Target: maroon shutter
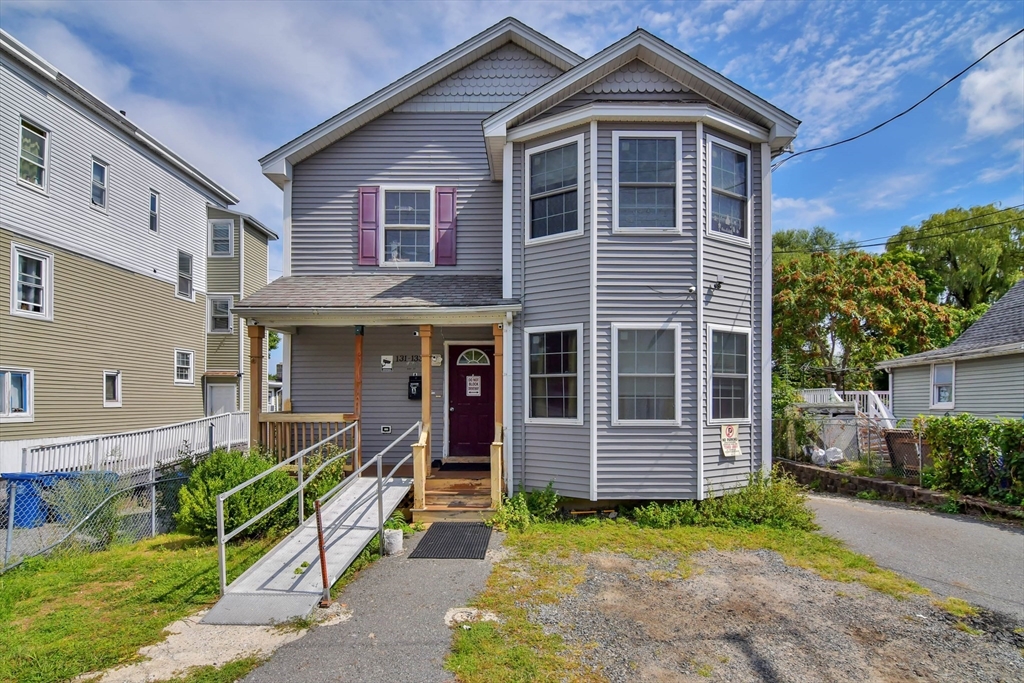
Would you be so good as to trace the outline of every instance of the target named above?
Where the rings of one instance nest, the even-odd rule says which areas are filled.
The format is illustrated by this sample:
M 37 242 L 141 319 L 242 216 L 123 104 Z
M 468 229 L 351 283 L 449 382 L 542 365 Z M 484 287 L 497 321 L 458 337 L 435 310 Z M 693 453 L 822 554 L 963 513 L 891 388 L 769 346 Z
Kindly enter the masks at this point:
M 436 255 L 435 264 L 441 266 L 456 266 L 456 215 L 457 187 L 437 187 L 436 192 L 436 220 L 437 226 L 436 249 Z
M 375 186 L 359 187 L 358 202 L 358 227 L 359 265 L 378 266 L 378 245 L 379 205 L 378 201 L 379 187 Z

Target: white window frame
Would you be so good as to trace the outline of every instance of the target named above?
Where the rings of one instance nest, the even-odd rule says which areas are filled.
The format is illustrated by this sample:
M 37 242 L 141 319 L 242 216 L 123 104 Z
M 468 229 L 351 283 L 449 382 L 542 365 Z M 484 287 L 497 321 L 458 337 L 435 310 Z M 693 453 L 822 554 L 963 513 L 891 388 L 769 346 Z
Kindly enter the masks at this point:
M 11 242 L 11 288 L 10 311 L 11 315 L 39 320 L 53 321 L 53 270 L 54 254 Z M 19 255 L 41 260 L 43 264 L 43 311 L 39 313 L 21 310 L 17 306 L 17 289 L 19 269 L 18 264 Z
M 176 298 L 182 299 L 188 301 L 195 302 L 195 258 L 191 253 L 178 249 L 177 251 L 175 265 L 175 280 L 174 285 Z M 189 274 L 190 290 L 190 294 L 186 296 L 179 291 L 179 282 L 181 274 L 180 269 L 180 256 L 183 254 L 189 256 L 191 265 Z
M 34 422 L 34 371 L 30 369 L 4 366 L 0 368 L 0 423 L 23 423 Z M 7 413 L 9 402 L 9 373 L 15 373 L 26 374 L 28 378 L 27 397 L 27 411 L 23 413 Z
M 235 333 L 233 304 L 234 302 L 234 296 L 230 294 L 219 294 L 207 293 L 207 333 L 214 335 L 230 335 Z M 215 301 L 221 301 L 224 300 L 228 301 L 228 330 L 215 330 L 213 324 L 213 305 Z
M 150 189 L 150 203 L 147 212 L 149 218 L 148 223 L 148 228 L 151 233 L 159 233 L 161 214 L 161 196 L 159 192 L 153 189 Z M 153 201 L 155 197 L 156 203 L 156 211 L 153 210 Z M 155 216 L 155 228 L 152 220 Z
M 110 164 L 97 157 L 93 156 L 91 159 L 89 179 L 89 204 L 91 208 L 105 214 L 108 210 L 110 189 Z M 97 204 L 93 201 L 92 192 L 95 183 L 94 176 L 94 170 L 97 165 L 104 169 L 103 200 L 103 204 Z
M 584 150 L 585 134 L 580 134 L 526 149 L 523 175 L 523 183 L 525 190 L 523 200 L 524 204 L 523 211 L 524 220 L 523 227 L 524 242 L 527 246 L 552 242 L 579 237 L 584 234 L 584 199 L 586 174 Z M 577 204 L 578 224 L 576 230 L 535 238 L 531 238 L 531 178 L 530 169 L 532 156 L 536 154 L 572 144 L 574 141 L 577 145 Z
M 525 394 L 524 415 L 524 423 L 529 424 L 576 425 L 583 425 L 585 387 L 583 383 L 584 341 L 583 332 L 583 323 L 575 324 L 528 327 L 523 329 Z M 529 365 L 530 336 L 534 334 L 553 332 L 565 332 L 574 330 L 577 335 L 577 370 L 576 375 L 577 385 L 577 416 L 573 418 L 553 418 L 549 417 L 535 418 L 530 416 L 530 408 L 532 403 L 531 390 L 531 375 Z
M 123 398 L 122 391 L 122 373 L 119 371 L 103 371 L 103 408 L 118 408 L 122 407 L 122 402 Z M 113 401 L 107 399 L 106 394 L 106 382 L 108 377 L 113 375 L 116 379 L 116 390 L 117 398 Z
M 953 360 L 946 362 L 936 362 L 931 364 L 930 369 L 930 391 L 929 408 L 932 410 L 951 410 L 955 409 L 956 390 L 956 364 Z M 943 366 L 946 365 L 951 366 L 951 393 L 953 401 L 940 403 L 936 401 L 935 370 L 937 366 Z
M 706 390 L 706 424 L 711 425 L 734 424 L 752 424 L 752 403 L 753 385 L 752 362 L 752 328 L 724 325 L 709 323 L 706 327 Z M 747 339 L 747 367 L 746 418 L 713 418 L 713 380 L 714 376 L 713 353 L 713 335 L 715 331 L 740 334 L 745 334 Z
M 389 268 L 431 268 L 435 266 L 436 258 L 437 225 L 436 208 L 436 186 L 430 185 L 393 185 L 380 186 L 378 201 L 378 266 Z M 388 191 L 409 192 L 428 192 L 430 199 L 430 223 L 429 228 L 430 240 L 430 262 L 392 261 L 387 261 L 385 253 L 386 243 L 385 236 L 387 228 L 417 230 L 425 230 L 425 226 L 419 225 L 390 225 L 386 224 L 385 199 Z
M 612 234 L 653 235 L 677 235 L 682 233 L 682 131 L 664 131 L 646 130 L 642 131 L 614 130 L 612 136 Z M 675 189 L 674 214 L 675 225 L 671 227 L 619 227 L 619 144 L 620 138 L 642 138 L 673 139 L 675 144 Z
M 612 342 L 611 359 L 612 397 L 612 425 L 673 426 L 681 426 L 681 323 L 618 323 L 612 322 L 611 327 Z M 675 365 L 674 380 L 674 395 L 675 399 L 674 418 L 669 420 L 653 419 L 621 419 L 618 414 L 619 381 L 618 362 L 618 349 L 619 343 L 618 334 L 619 330 L 672 330 L 674 337 L 674 361 Z
M 175 348 L 173 359 L 173 377 L 175 385 L 186 386 L 193 386 L 195 375 L 195 352 L 191 350 L 185 349 Z M 178 364 L 177 362 L 179 353 L 184 353 L 189 355 L 190 361 L 190 366 L 189 377 L 187 380 L 179 379 L 177 375 Z
M 18 161 L 15 167 L 15 175 L 17 184 L 21 186 L 43 194 L 48 196 L 48 185 L 50 165 L 49 160 L 52 137 L 50 129 L 29 118 L 21 116 L 18 131 Z M 22 179 L 20 173 L 20 163 L 22 158 L 21 139 L 21 130 L 26 124 L 31 127 L 43 132 L 45 140 L 45 145 L 43 159 L 43 184 L 40 186 Z
M 710 134 L 705 134 L 705 163 L 701 164 L 705 195 L 705 222 L 704 233 L 711 238 L 748 246 L 752 244 L 751 234 L 753 230 L 752 219 L 752 157 L 751 150 Z M 744 222 L 746 235 L 742 238 L 712 230 L 712 147 L 716 144 L 745 155 L 747 159 L 746 168 L 747 174 L 746 185 L 747 191 L 746 196 Z
M 235 220 L 228 218 L 215 218 L 208 220 L 208 256 L 211 258 L 233 258 L 235 255 Z M 230 223 L 231 226 L 228 233 L 229 237 L 228 241 L 229 247 L 229 252 L 225 254 L 214 254 L 214 248 L 213 229 L 214 223 Z

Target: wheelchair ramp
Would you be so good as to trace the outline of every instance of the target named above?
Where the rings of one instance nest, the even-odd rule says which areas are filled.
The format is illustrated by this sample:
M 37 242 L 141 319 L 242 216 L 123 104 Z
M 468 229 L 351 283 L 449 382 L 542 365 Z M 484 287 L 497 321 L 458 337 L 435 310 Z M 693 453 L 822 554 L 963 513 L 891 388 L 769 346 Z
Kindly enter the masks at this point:
M 217 624 L 266 625 L 308 616 L 321 598 L 323 589 L 318 549 L 316 520 L 314 514 L 226 588 L 226 593 L 202 619 L 202 623 Z M 377 477 L 362 477 L 321 509 L 329 583 L 333 584 L 352 563 L 378 532 Z M 395 477 L 383 485 L 383 510 L 386 521 L 411 489 L 412 479 Z

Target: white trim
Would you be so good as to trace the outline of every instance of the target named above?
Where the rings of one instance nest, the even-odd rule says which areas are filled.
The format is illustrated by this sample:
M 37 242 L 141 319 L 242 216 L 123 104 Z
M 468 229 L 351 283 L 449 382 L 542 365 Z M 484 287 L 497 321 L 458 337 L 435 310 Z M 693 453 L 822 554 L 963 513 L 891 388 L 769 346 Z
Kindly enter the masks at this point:
M 696 124 L 697 152 L 697 214 L 696 247 L 697 251 L 695 304 L 696 308 L 696 329 L 698 337 L 697 360 L 697 388 L 696 414 L 697 470 L 697 499 L 702 501 L 705 497 L 704 460 L 704 447 L 703 434 L 705 411 L 705 403 L 708 399 L 705 389 L 708 385 L 704 380 L 705 364 L 705 352 L 702 345 L 704 340 L 703 329 L 703 306 L 705 290 L 703 280 L 704 253 L 703 249 L 704 219 L 704 194 L 702 184 L 704 180 L 704 161 L 703 123 L 699 121 Z
M 473 346 L 482 345 L 495 346 L 494 340 L 486 341 L 475 340 L 471 341 L 458 341 L 445 339 L 443 343 L 444 362 L 443 367 L 443 438 L 442 461 L 447 460 L 449 453 L 450 426 L 449 421 L 450 408 L 449 379 L 450 355 L 450 346 Z M 488 365 L 493 369 L 493 365 Z
M 17 423 L 29 423 L 34 422 L 34 391 L 35 387 L 34 378 L 34 369 L 1 366 L 0 371 L 0 405 L 0 424 Z M 26 374 L 28 379 L 27 393 L 27 412 L 7 415 L 2 412 L 8 409 L 8 395 L 9 387 L 8 380 L 1 373 L 15 373 Z
M 495 306 L 441 308 L 436 307 L 311 308 L 289 309 L 274 308 L 258 309 L 240 308 L 239 313 L 257 319 L 261 325 L 278 330 L 287 330 L 300 326 L 340 326 L 361 325 L 376 326 L 433 324 L 438 325 L 472 325 L 504 322 L 506 312 L 517 312 L 523 310 L 520 303 Z
M 103 396 L 103 408 L 118 408 L 122 407 L 123 396 L 122 391 L 122 372 L 119 370 L 103 370 L 103 384 L 102 388 Z M 106 398 L 106 386 L 107 376 L 114 375 L 116 379 L 116 400 L 111 401 Z
M 195 363 L 195 352 L 191 350 L 185 349 L 175 348 L 173 359 L 173 384 L 181 386 L 193 386 L 195 382 L 195 376 L 196 372 Z M 190 363 L 189 365 L 190 371 L 188 380 L 179 380 L 177 376 L 178 358 L 178 353 L 185 353 L 190 355 Z
M 50 169 L 50 152 L 52 137 L 52 131 L 51 127 L 40 125 L 36 120 L 20 114 L 18 130 L 18 153 L 14 171 L 17 185 L 48 196 L 48 188 Z M 30 126 L 38 129 L 44 132 L 43 179 L 43 184 L 40 186 L 22 179 L 20 174 L 21 148 L 21 136 L 22 128 L 26 123 Z
M 235 219 L 225 218 L 211 218 L 207 220 L 208 226 L 208 251 L 207 253 L 209 258 L 233 258 L 235 255 L 235 238 L 234 236 L 236 225 Z M 230 223 L 229 238 L 228 242 L 229 250 L 227 254 L 218 254 L 214 253 L 214 246 L 213 231 L 215 223 L 223 223 L 225 222 Z M 239 229 L 241 232 L 241 227 L 239 224 Z
M 761 419 L 759 427 L 762 441 L 762 471 L 766 476 L 772 471 L 773 436 L 771 410 L 772 330 L 772 277 L 773 269 L 771 200 L 772 196 L 771 157 L 770 146 L 764 142 L 761 146 L 761 186 L 759 196 L 761 204 L 762 226 L 761 240 L 762 260 L 760 281 L 762 290 L 761 313 L 761 333 L 760 337 L 761 355 L 760 381 L 761 385 Z
M 436 195 L 437 185 L 409 184 L 392 184 L 379 186 L 378 207 L 378 266 L 384 268 L 430 268 L 435 266 L 436 260 L 437 227 L 436 210 Z M 427 192 L 430 200 L 430 223 L 428 228 L 430 235 L 430 262 L 402 261 L 385 261 L 385 238 L 388 227 L 386 223 L 385 198 L 388 191 L 393 192 Z M 400 225 L 389 226 L 396 230 L 424 230 L 426 226 L 418 225 Z
M 645 322 L 611 322 L 611 412 L 612 426 L 681 426 L 681 324 L 666 322 L 661 323 Z M 618 413 L 618 349 L 619 345 L 618 331 L 644 330 L 672 330 L 674 334 L 674 361 L 675 365 L 674 378 L 674 418 L 670 420 L 654 419 L 620 419 Z
M 105 214 L 108 212 L 110 185 L 110 164 L 95 156 L 91 156 L 91 160 L 89 180 L 89 195 L 88 200 L 91 208 Z M 92 191 L 94 184 L 94 172 L 97 165 L 101 166 L 104 170 L 103 187 L 103 204 L 96 204 L 93 200 L 92 195 Z
M 954 410 L 956 398 L 956 361 L 941 361 L 930 364 L 929 403 L 929 410 Z M 939 403 L 935 402 L 936 395 L 935 388 L 935 367 L 942 365 L 947 365 L 951 366 L 952 373 L 951 380 L 951 391 L 953 400 L 951 402 Z
M 752 172 L 752 157 L 751 150 L 725 140 L 708 133 L 705 137 L 707 165 L 706 171 L 707 177 L 705 185 L 707 214 L 705 225 L 705 234 L 712 238 L 750 247 L 752 243 L 752 198 L 751 176 Z M 746 167 L 746 196 L 744 208 L 745 212 L 744 220 L 745 236 L 741 238 L 712 230 L 712 199 L 711 165 L 712 161 L 711 148 L 715 144 L 745 155 L 747 160 Z
M 160 230 L 161 216 L 161 211 L 162 205 L 160 192 L 154 189 L 150 188 L 150 195 L 149 205 L 147 208 L 147 227 L 150 233 L 155 234 L 159 234 Z M 153 217 L 154 213 L 156 218 L 156 226 L 154 229 L 149 218 Z M 152 211 L 152 202 L 154 195 L 156 199 L 156 211 Z
M 235 314 L 233 309 L 234 303 L 234 293 L 208 293 L 206 298 L 207 304 L 207 334 L 214 335 L 232 335 L 235 331 L 235 324 L 234 320 Z M 229 325 L 227 330 L 214 330 L 212 325 L 213 311 L 213 302 L 219 300 L 226 300 L 229 302 L 228 313 L 228 321 Z
M 1013 342 L 1005 344 L 995 345 L 960 351 L 947 347 L 941 353 L 926 352 L 929 357 L 915 360 L 915 355 L 881 362 L 876 364 L 875 368 L 890 371 L 895 368 L 918 367 L 933 363 L 957 360 L 966 360 L 1024 353 L 1024 342 Z
M 524 218 L 524 244 L 528 246 L 553 242 L 578 237 L 584 235 L 584 133 L 576 135 L 526 149 L 525 153 L 523 170 L 524 202 L 523 212 Z M 568 231 L 536 238 L 530 237 L 531 231 L 531 180 L 530 167 L 532 155 L 573 144 L 577 144 L 577 214 L 578 218 L 576 230 Z
M 524 353 L 523 357 L 524 411 L 523 418 L 525 424 L 576 425 L 583 425 L 583 385 L 582 381 L 583 329 L 583 323 L 527 327 L 523 330 Z M 535 334 L 565 331 L 575 331 L 577 335 L 577 379 L 576 383 L 577 391 L 577 418 L 536 418 L 530 417 L 531 402 L 530 389 L 530 358 L 529 351 L 530 335 Z
M 503 417 L 503 459 L 505 463 L 506 491 L 511 495 L 513 488 L 514 445 L 513 410 L 513 340 L 514 328 L 512 314 L 508 313 L 503 324 Z
M 598 497 L 598 442 L 597 419 L 598 415 L 597 396 L 597 348 L 598 326 L 597 303 L 597 208 L 597 187 L 598 125 L 596 121 L 590 121 L 590 165 L 588 178 L 590 194 L 590 271 L 589 275 L 590 293 L 589 309 L 590 336 L 589 345 L 590 385 L 589 390 L 590 412 L 590 482 L 589 491 L 591 500 L 596 501 Z
M 291 275 L 291 253 L 292 231 L 292 197 L 293 181 L 290 179 L 291 175 L 291 164 L 286 164 L 287 175 L 289 179 L 284 182 L 283 187 L 283 208 L 282 231 L 282 276 L 286 277 Z M 271 273 L 268 269 L 268 278 Z
M 706 335 L 707 353 L 706 357 L 707 377 L 707 401 L 706 424 L 711 425 L 734 424 L 751 424 L 753 379 L 752 374 L 752 330 L 748 327 L 731 326 L 712 323 L 708 323 L 706 327 Z M 745 334 L 747 339 L 747 363 L 746 418 L 713 419 L 713 380 L 714 374 L 713 367 L 713 346 L 712 333 L 715 331 L 740 334 Z
M 503 298 L 512 299 L 512 246 L 513 242 L 512 235 L 513 191 L 512 187 L 513 163 L 513 144 L 510 142 L 505 144 L 503 157 L 502 202 L 502 286 Z
M 612 130 L 612 234 L 646 235 L 677 235 L 682 234 L 682 131 L 642 131 Z M 619 224 L 619 142 L 622 137 L 635 138 L 674 139 L 675 160 L 674 227 L 633 227 L 623 228 Z
M 54 310 L 53 274 L 55 259 L 52 253 L 11 242 L 11 266 L 10 313 L 14 316 L 47 321 L 52 321 L 54 317 L 53 308 Z M 19 269 L 18 264 L 19 255 L 42 261 L 43 265 L 43 311 L 39 313 L 24 311 L 17 307 L 17 289 Z
M 175 297 L 186 301 L 195 302 L 196 287 L 195 286 L 195 258 L 191 253 L 183 251 L 179 247 L 176 254 L 174 274 L 175 272 L 174 287 Z M 182 254 L 188 256 L 190 260 L 189 278 L 190 286 L 190 296 L 183 295 L 179 289 L 181 273 L 180 264 Z

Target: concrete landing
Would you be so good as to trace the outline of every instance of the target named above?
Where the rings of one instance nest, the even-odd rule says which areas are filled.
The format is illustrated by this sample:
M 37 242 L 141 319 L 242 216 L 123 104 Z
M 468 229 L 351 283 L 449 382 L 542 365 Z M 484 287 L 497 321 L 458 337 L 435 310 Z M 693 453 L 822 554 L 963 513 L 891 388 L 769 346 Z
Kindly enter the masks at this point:
M 283 622 L 308 616 L 323 593 L 315 516 L 311 516 L 305 523 L 294 531 L 228 586 L 226 593 L 204 617 L 202 623 L 261 625 Z M 358 556 L 378 531 L 376 477 L 360 477 L 348 489 L 321 510 L 324 531 L 329 584 L 333 584 Z M 383 487 L 383 504 L 385 520 L 394 512 L 411 488 L 412 480 L 395 478 Z

